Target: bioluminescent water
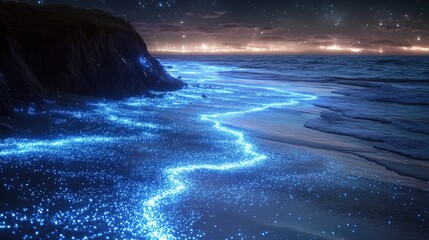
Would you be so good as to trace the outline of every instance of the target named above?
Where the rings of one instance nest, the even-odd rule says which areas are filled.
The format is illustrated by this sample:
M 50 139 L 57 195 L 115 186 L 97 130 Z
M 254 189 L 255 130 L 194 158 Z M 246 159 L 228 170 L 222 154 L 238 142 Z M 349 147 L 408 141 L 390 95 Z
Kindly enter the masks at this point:
M 180 76 L 189 86 L 177 92 L 159 93 L 153 98 L 132 98 L 120 101 L 93 99 L 83 101 L 73 96 L 65 102 L 48 102 L 43 110 L 31 105 L 15 108 L 17 118 L 6 120 L 18 130 L 1 136 L 0 149 L 1 194 L 0 205 L 0 238 L 44 239 L 48 238 L 71 239 L 113 238 L 118 239 L 403 239 L 425 239 L 429 233 L 428 185 L 426 172 L 429 168 L 426 159 L 427 122 L 425 65 L 427 58 L 381 59 L 374 57 L 282 57 L 236 57 L 232 56 L 200 57 L 162 56 L 160 60 L 174 77 Z M 413 73 L 403 73 L 408 66 L 414 66 Z M 376 93 L 382 93 L 383 99 L 378 99 Z

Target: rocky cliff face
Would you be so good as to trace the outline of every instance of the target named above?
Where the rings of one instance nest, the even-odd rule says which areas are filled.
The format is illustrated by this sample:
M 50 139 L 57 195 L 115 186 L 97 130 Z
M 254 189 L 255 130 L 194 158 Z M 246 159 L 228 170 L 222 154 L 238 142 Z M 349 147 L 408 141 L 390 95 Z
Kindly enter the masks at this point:
M 0 3 L 0 103 L 1 107 L 9 106 L 13 101 L 30 101 L 44 97 L 48 94 L 55 95 L 59 92 L 67 92 L 98 97 L 117 98 L 146 94 L 150 90 L 168 91 L 178 89 L 184 86 L 182 82 L 171 77 L 160 64 L 157 60 L 150 55 L 144 42 L 131 24 L 120 18 L 114 17 L 100 10 L 90 9 L 81 9 L 60 5 L 37 6 L 15 3 Z

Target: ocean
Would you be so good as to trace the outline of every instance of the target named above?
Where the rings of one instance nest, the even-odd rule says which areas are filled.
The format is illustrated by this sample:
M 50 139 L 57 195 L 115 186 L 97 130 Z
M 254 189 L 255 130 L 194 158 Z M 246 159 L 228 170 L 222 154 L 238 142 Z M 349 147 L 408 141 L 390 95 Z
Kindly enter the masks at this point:
M 189 86 L 177 92 L 154 93 L 154 98 L 131 98 L 120 101 L 71 97 L 65 102 L 47 101 L 45 109 L 37 109 L 32 105 L 15 108 L 17 118 L 1 120 L 15 126 L 32 125 L 1 136 L 0 149 L 1 195 L 0 206 L 0 238 L 64 238 L 211 239 L 425 239 L 429 234 L 429 108 L 429 57 L 377 56 L 156 56 L 170 74 L 185 81 Z

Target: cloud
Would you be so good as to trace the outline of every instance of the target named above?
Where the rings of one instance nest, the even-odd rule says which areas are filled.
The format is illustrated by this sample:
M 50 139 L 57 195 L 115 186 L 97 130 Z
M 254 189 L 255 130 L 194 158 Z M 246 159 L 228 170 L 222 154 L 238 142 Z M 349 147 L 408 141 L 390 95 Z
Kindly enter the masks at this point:
M 398 47 L 411 47 L 411 44 L 390 40 L 372 40 L 360 39 L 361 44 L 365 44 L 368 46 L 374 46 L 372 45 L 381 46 Z
M 275 35 L 280 37 L 282 33 L 283 28 L 267 27 L 263 27 L 259 28 L 255 25 L 234 23 L 220 24 L 211 26 L 201 25 L 191 26 L 175 23 L 161 23 L 159 24 L 151 23 L 133 22 L 135 29 L 143 36 L 150 34 L 154 35 L 167 34 L 175 35 L 179 34 L 196 35 L 194 36 L 203 35 L 205 36 L 210 35 L 217 36 L 221 35 L 225 38 L 237 39 L 239 35 L 245 38 L 248 38 L 255 34 L 260 34 L 260 31 L 262 31 L 269 36 Z
M 274 35 L 270 36 L 263 35 L 256 38 L 260 41 L 284 41 L 287 39 L 283 36 L 278 36 Z
M 331 36 L 324 34 L 320 34 L 312 36 L 312 39 L 319 40 L 328 40 L 332 39 L 332 36 Z
M 220 18 L 229 12 L 225 11 L 216 11 L 210 14 L 204 15 L 201 17 L 204 19 L 215 19 Z
M 163 23 L 157 24 L 153 24 L 138 22 L 134 22 L 133 25 L 137 31 L 138 32 L 144 35 L 149 33 L 153 34 L 164 33 L 171 33 L 175 32 L 184 31 L 186 30 L 184 26 L 180 24 Z
M 233 42 L 221 42 L 220 44 L 225 47 L 239 48 L 243 46 L 243 43 Z

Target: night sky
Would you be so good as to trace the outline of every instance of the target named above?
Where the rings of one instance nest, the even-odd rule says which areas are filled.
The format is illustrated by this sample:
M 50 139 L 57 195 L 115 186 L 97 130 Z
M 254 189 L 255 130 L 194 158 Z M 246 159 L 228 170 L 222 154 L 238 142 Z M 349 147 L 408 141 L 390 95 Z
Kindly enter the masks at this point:
M 133 23 L 152 51 L 189 52 L 257 52 L 313 53 L 317 52 L 363 54 L 429 54 L 429 0 L 399 0 L 373 1 L 357 0 L 353 1 L 293 0 L 249 0 L 245 1 L 219 0 L 169 0 L 165 1 L 143 0 L 54 0 L 36 1 L 32 0 L 23 2 L 41 4 L 62 3 L 80 7 L 104 9 L 114 15 L 124 17 Z

